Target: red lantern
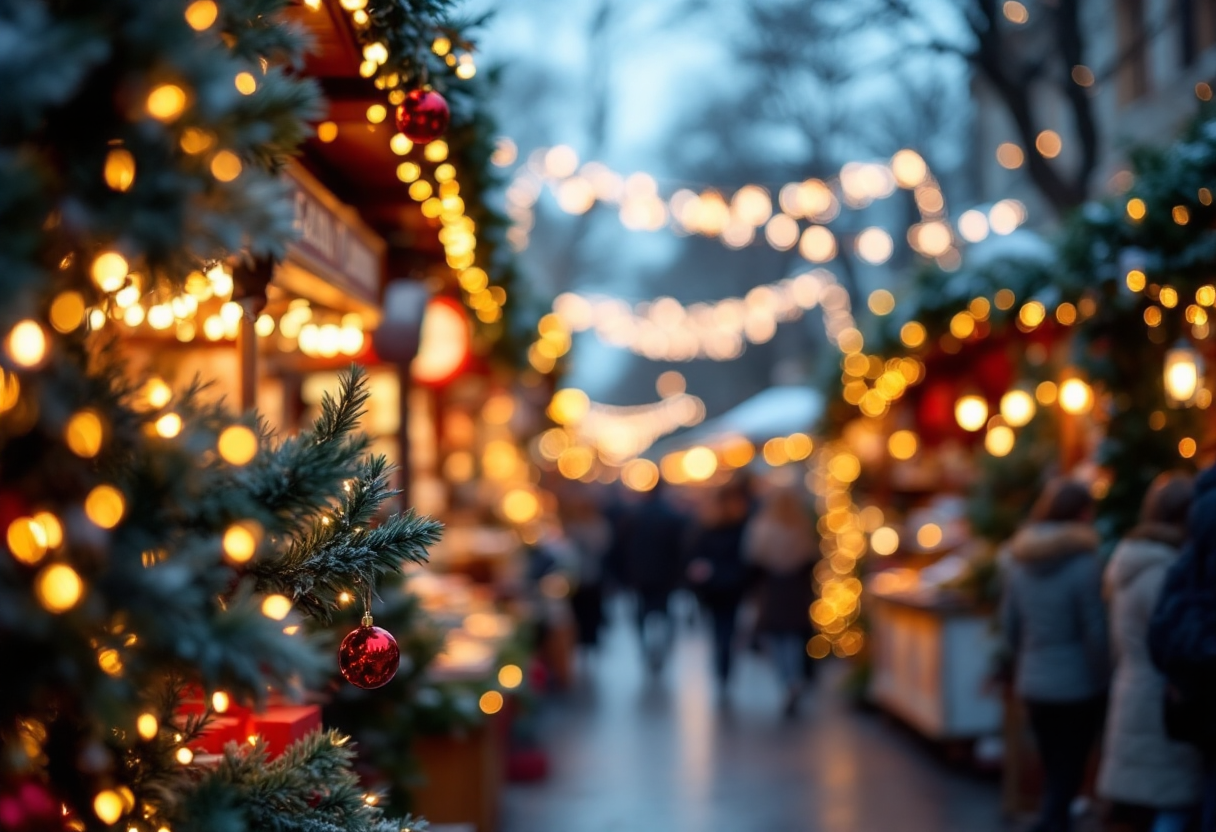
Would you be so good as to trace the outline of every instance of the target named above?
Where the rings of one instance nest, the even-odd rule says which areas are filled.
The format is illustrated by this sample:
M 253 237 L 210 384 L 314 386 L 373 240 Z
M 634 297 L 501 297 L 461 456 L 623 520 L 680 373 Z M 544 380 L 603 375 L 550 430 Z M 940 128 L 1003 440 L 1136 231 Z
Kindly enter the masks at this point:
M 466 366 L 470 353 L 471 341 L 469 320 L 462 303 L 450 297 L 437 297 L 428 301 L 422 321 L 419 350 L 410 367 L 413 380 L 421 384 L 438 387 L 445 385 L 457 377 Z

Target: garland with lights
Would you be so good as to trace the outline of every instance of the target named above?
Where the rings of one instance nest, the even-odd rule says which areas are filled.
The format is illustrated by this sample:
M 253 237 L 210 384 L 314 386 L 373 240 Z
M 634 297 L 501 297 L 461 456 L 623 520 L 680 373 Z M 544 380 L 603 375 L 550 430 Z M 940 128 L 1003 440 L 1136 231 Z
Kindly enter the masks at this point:
M 535 151 L 528 163 L 520 168 L 507 192 L 508 214 L 516 222 L 510 238 L 517 251 L 526 248 L 533 221 L 533 207 L 546 185 L 553 191 L 559 207 L 568 214 L 584 214 L 598 203 L 619 204 L 622 223 L 629 229 L 655 231 L 668 225 L 678 232 L 720 239 L 727 248 L 738 249 L 752 245 L 761 229 L 766 243 L 779 252 L 796 248 L 811 263 L 828 262 L 837 255 L 837 239 L 826 226 L 839 217 L 843 206 L 857 211 L 893 195 L 898 188 L 911 191 L 920 219 L 905 232 L 908 244 L 915 251 L 948 267 L 959 263 L 958 241 L 947 217 L 944 195 L 924 159 L 912 149 L 899 150 L 888 162 L 847 162 L 834 180 L 809 179 L 780 186 L 775 202 L 767 189 L 757 184 L 742 185 L 727 200 L 719 188 L 706 188 L 700 193 L 682 187 L 666 198 L 661 196 L 655 178 L 642 172 L 624 176 L 595 161 L 580 165 L 576 152 L 566 145 Z M 971 209 L 958 218 L 960 239 L 974 243 L 991 232 L 1006 235 L 1026 221 L 1025 210 L 1018 202 L 1004 201 L 987 214 Z M 854 235 L 854 245 L 861 260 L 876 265 L 887 261 L 895 248 L 891 235 L 879 227 L 868 227 Z M 509 153 L 501 161 L 508 165 L 515 157 Z
M 92 319 L 128 287 L 178 297 L 190 276 L 238 252 L 253 259 L 280 256 L 291 237 L 291 210 L 276 174 L 319 110 L 315 87 L 287 70 L 300 56 L 301 43 L 277 17 L 287 0 L 205 0 L 138 4 L 94 2 L 25 5 L 0 19 L 4 41 L 17 46 L 0 55 L 0 79 L 8 92 L 0 125 L 0 329 L 0 518 L 7 549 L 0 558 L 0 659 L 19 670 L 0 690 L 0 795 L 6 827 L 19 830 L 124 828 L 140 832 L 224 829 L 401 830 L 359 786 L 346 737 L 318 731 L 271 760 L 265 742 L 228 746 L 215 760 L 196 755 L 191 745 L 229 703 L 263 703 L 269 690 L 291 695 L 329 679 L 335 666 L 328 642 L 299 629 L 303 618 L 329 618 L 344 592 L 367 598 L 380 575 L 422 558 L 438 527 L 409 513 L 373 522 L 390 492 L 384 460 L 366 456 L 367 440 L 354 431 L 368 392 L 358 371 L 348 376 L 310 431 L 276 440 L 252 416 L 235 419 L 194 386 L 175 395 L 164 384 L 136 382 Z M 206 692 L 209 704 L 201 715 L 184 715 L 176 706 L 190 690 Z M 251 295 L 241 264 L 234 297 Z M 345 666 L 347 678 L 364 679 L 358 667 Z
M 900 315 L 881 318 L 876 327 L 881 350 L 917 355 L 931 348 L 956 354 L 1003 330 L 1031 334 L 1053 327 L 1070 336 L 1060 383 L 1023 367 L 1040 405 L 1059 404 L 1066 414 L 1095 413 L 1105 430 L 1094 460 L 1103 468 L 1097 524 L 1108 544 L 1133 525 L 1142 496 L 1154 476 L 1164 470 L 1193 467 L 1202 440 L 1203 413 L 1212 403 L 1212 393 L 1204 385 L 1204 357 L 1212 358 L 1208 339 L 1216 289 L 1211 276 L 1216 253 L 1211 190 L 1202 185 L 1216 178 L 1216 121 L 1199 118 L 1179 141 L 1163 149 L 1140 149 L 1131 154 L 1132 185 L 1124 195 L 1089 204 L 1070 217 L 1051 253 L 1044 258 L 995 260 L 978 269 L 949 276 L 933 269 L 921 274 L 912 306 L 904 304 Z M 1014 476 L 1018 458 L 986 467 L 985 478 Z M 1009 524 L 993 517 L 991 533 L 998 536 Z M 846 368 L 845 393 L 857 380 Z M 998 457 L 1010 452 L 1002 440 Z
M 392 115 L 398 132 L 389 140 L 393 152 L 403 157 L 396 174 L 428 219 L 441 222 L 439 238 L 466 302 L 476 318 L 482 352 L 493 348 L 512 362 L 520 349 L 504 319 L 504 310 L 517 282 L 510 260 L 500 253 L 507 234 L 507 222 L 485 202 L 485 195 L 501 185 L 492 165 L 494 122 L 483 104 L 498 81 L 494 75 L 473 80 L 478 74 L 472 53 L 475 47 L 465 32 L 478 24 L 458 23 L 451 18 L 452 0 L 414 0 L 372 4 L 366 0 L 342 0 L 362 49 L 360 74 L 386 93 L 387 105 L 371 104 L 366 115 L 371 123 L 381 123 Z M 321 140 L 332 141 L 338 126 L 330 122 L 320 126 Z M 308 4 L 319 9 L 319 0 Z

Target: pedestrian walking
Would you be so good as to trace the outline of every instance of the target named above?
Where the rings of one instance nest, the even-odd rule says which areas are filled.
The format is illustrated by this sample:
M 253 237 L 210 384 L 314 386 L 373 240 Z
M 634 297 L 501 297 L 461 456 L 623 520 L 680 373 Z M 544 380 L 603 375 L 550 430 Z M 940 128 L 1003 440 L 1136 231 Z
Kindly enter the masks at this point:
M 1107 630 L 1101 587 L 1102 568 L 1096 554 L 1099 538 L 1089 521 L 1093 502 L 1088 489 L 1077 481 L 1058 479 L 1049 483 L 1031 510 L 1029 521 L 1010 541 L 1005 567 L 1001 617 L 1002 631 L 1014 660 L 1014 691 L 1026 708 L 1043 766 L 1045 781 L 1041 813 L 1034 832 L 1066 832 L 1071 829 L 1071 804 L 1079 792 L 1093 744 L 1101 730 L 1109 673 Z
M 1153 662 L 1163 673 L 1167 681 L 1163 705 L 1166 730 L 1171 737 L 1193 744 L 1204 757 L 1200 832 L 1216 832 L 1216 468 L 1208 468 L 1196 479 L 1193 501 L 1187 518 L 1187 538 L 1181 555 L 1169 569 L 1150 623 L 1149 644 Z
M 748 563 L 758 570 L 757 591 L 758 616 L 756 628 L 763 638 L 784 690 L 784 714 L 792 718 L 796 713 L 806 679 L 806 645 L 809 634 L 809 609 L 813 600 L 812 571 L 817 552 L 814 528 L 797 491 L 792 488 L 779 488 L 769 494 L 758 514 L 748 523 L 744 537 L 744 554 Z
M 738 609 L 746 590 L 748 569 L 743 559 L 742 548 L 743 534 L 750 510 L 750 496 L 743 482 L 731 481 L 715 494 L 708 514 L 686 540 L 687 578 L 712 623 L 714 670 L 721 700 L 725 701 L 733 661 L 733 646 Z
M 565 532 L 575 550 L 574 574 L 576 586 L 571 596 L 571 604 L 577 628 L 578 644 L 583 647 L 594 647 L 598 644 L 599 634 L 603 621 L 603 586 L 606 558 L 612 545 L 613 529 L 591 495 L 579 489 L 565 500 L 563 507 Z
M 647 665 L 652 673 L 660 672 L 672 647 L 674 630 L 669 611 L 670 597 L 681 579 L 682 547 L 686 531 L 686 520 L 665 500 L 662 482 L 646 494 L 644 500 L 626 516 L 621 524 L 621 555 L 626 581 L 635 594 L 638 629 Z
M 1154 482 L 1145 499 L 1138 523 L 1117 546 L 1104 573 L 1104 586 L 1109 605 L 1112 651 L 1116 662 L 1098 782 L 1098 794 L 1110 802 L 1107 828 L 1113 832 L 1184 832 L 1201 798 L 1201 757 L 1196 747 L 1170 739 L 1166 731 L 1163 712 L 1166 680 L 1152 663 L 1148 647 L 1149 621 L 1169 569 L 1178 559 L 1186 531 L 1185 523 L 1195 485 L 1189 476 L 1164 474 Z

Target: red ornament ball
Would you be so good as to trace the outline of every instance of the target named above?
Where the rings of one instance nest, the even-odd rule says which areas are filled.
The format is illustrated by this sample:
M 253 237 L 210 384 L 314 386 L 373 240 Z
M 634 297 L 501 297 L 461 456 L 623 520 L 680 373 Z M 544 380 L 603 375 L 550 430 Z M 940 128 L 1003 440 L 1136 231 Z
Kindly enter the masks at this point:
M 417 144 L 426 144 L 442 136 L 447 129 L 450 121 L 450 111 L 447 103 L 443 96 L 432 90 L 415 89 L 407 93 L 405 100 L 396 108 L 396 124 L 398 131 Z
M 339 668 L 342 675 L 351 684 L 364 689 L 375 689 L 387 684 L 395 675 L 399 667 L 400 653 L 396 640 L 389 632 L 376 626 L 364 625 L 348 634 L 342 642 L 339 651 Z
M 0 794 L 0 828 L 17 832 L 46 832 L 63 829 L 63 819 L 59 803 L 55 801 L 44 785 L 32 780 L 26 780 L 11 790 Z

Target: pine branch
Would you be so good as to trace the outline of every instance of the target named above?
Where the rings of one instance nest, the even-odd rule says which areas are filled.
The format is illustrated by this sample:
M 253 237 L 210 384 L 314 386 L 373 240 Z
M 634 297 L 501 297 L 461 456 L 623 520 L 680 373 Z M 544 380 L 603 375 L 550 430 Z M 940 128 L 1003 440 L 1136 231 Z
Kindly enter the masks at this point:
M 286 439 L 276 448 L 259 458 L 248 470 L 250 498 L 280 518 L 298 520 L 328 508 L 328 497 L 337 491 L 340 483 L 356 474 L 357 461 L 370 442 L 364 435 L 351 435 L 365 411 L 364 407 L 369 396 L 365 371 L 353 365 L 351 370 L 342 377 L 340 390 L 336 399 L 327 394 L 323 398 L 320 415 L 311 430 L 297 437 Z
M 325 516 L 313 522 L 306 532 L 292 541 L 278 559 L 259 561 L 252 571 L 257 578 L 259 590 L 280 592 L 289 595 L 304 614 L 326 621 L 338 604 L 338 596 L 345 591 L 360 597 L 367 587 L 375 587 L 378 576 L 386 572 L 399 571 L 404 562 L 425 562 L 427 548 L 438 540 L 441 530 L 439 522 L 414 515 L 412 510 L 403 515 L 395 515 L 375 528 L 368 529 L 380 506 L 398 493 L 389 488 L 387 462 L 382 456 L 368 458 L 360 474 L 347 484 L 344 501 L 332 518 Z

